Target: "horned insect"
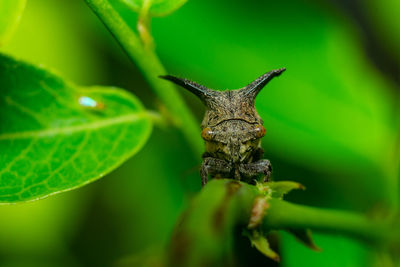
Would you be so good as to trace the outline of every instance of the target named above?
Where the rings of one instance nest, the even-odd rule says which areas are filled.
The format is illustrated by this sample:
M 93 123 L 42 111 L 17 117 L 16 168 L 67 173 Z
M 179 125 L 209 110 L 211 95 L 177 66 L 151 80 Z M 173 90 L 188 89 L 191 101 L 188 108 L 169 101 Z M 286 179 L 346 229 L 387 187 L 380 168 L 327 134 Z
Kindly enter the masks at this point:
M 159 77 L 181 86 L 196 95 L 206 105 L 206 110 L 204 118 L 201 125 L 202 130 L 201 135 L 205 142 L 205 151 L 200 171 L 202 186 L 206 184 L 209 176 L 216 178 L 233 178 L 239 180 L 243 180 L 250 183 L 259 178 L 267 182 L 272 172 L 272 168 L 269 160 L 263 159 L 264 151 L 261 147 L 261 139 L 266 133 L 262 120 L 255 108 L 255 99 L 258 94 L 271 79 L 280 75 L 286 68 L 283 68 L 267 72 L 248 85 L 240 89 L 220 91 L 211 89 L 189 80 L 168 75 Z

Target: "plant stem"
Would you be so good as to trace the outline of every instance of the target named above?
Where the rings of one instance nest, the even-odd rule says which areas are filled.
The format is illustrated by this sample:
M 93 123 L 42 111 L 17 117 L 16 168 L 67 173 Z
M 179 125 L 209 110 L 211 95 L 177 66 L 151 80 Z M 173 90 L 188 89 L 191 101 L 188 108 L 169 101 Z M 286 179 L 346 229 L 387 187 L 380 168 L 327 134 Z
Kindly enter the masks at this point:
M 372 244 L 380 244 L 395 241 L 389 236 L 394 233 L 390 229 L 389 224 L 382 220 L 374 220 L 361 214 L 350 212 L 318 208 L 299 205 L 276 199 L 271 199 L 269 202 L 270 206 L 267 211 L 267 216 L 265 216 L 262 227 L 266 229 L 303 229 L 307 228 L 328 233 L 338 234 L 350 236 L 365 242 Z
M 151 22 L 151 18 L 148 12 L 151 6 L 151 1 L 153 0 L 144 0 L 140 11 L 137 25 L 137 29 L 141 40 L 145 49 L 153 50 L 154 48 L 154 42 L 153 38 L 151 34 L 150 26 Z
M 189 143 L 196 155 L 201 155 L 203 148 L 203 144 L 200 138 L 198 124 L 192 113 L 185 103 L 180 95 L 177 91 L 175 86 L 165 81 L 158 78 L 159 75 L 167 74 L 166 71 L 154 51 L 145 47 L 137 35 L 123 19 L 120 15 L 107 0 L 85 0 L 88 5 L 104 24 L 126 52 L 132 61 L 136 62 L 152 88 L 165 105 L 172 116 L 176 124 L 182 131 L 184 136 Z
M 256 199 L 264 196 L 257 187 L 230 179 L 224 180 L 213 179 L 204 188 L 194 199 L 187 211 L 183 215 L 175 230 L 172 240 L 169 253 L 169 262 L 171 266 L 203 266 L 204 261 L 210 266 L 222 266 L 228 259 L 232 260 L 233 240 L 234 233 L 237 228 L 247 229 L 251 217 L 254 213 L 253 207 Z M 272 230 L 284 230 L 309 229 L 323 232 L 350 236 L 363 242 L 377 247 L 386 246 L 393 248 L 398 248 L 399 244 L 400 231 L 395 223 L 389 223 L 386 218 L 374 219 L 369 218 L 362 214 L 345 211 L 332 210 L 305 206 L 291 203 L 277 198 L 268 198 L 265 214 L 259 226 L 263 233 L 267 233 Z

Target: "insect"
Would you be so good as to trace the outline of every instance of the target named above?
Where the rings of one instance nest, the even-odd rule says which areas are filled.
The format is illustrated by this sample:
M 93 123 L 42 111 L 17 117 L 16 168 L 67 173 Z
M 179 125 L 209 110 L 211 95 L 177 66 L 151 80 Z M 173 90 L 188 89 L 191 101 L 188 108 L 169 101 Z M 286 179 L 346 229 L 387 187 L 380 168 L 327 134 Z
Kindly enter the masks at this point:
M 233 178 L 239 180 L 243 180 L 250 183 L 259 178 L 267 182 L 272 172 L 272 168 L 269 160 L 263 158 L 264 151 L 261 147 L 261 139 L 266 133 L 262 120 L 255 108 L 255 98 L 261 90 L 271 79 L 280 75 L 285 69 L 285 68 L 269 71 L 248 85 L 240 89 L 234 90 L 217 91 L 206 87 L 189 80 L 175 77 L 170 75 L 160 77 L 181 86 L 196 95 L 206 105 L 206 110 L 204 118 L 201 125 L 202 130 L 201 135 L 205 142 L 205 151 L 200 171 L 202 186 L 206 184 L 209 176 L 216 178 Z

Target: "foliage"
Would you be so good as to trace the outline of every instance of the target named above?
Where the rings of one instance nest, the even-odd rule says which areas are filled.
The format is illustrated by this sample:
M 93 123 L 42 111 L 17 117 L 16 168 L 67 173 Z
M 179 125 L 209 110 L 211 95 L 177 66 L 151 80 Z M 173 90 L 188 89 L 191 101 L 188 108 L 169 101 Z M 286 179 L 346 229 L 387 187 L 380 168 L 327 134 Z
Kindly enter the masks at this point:
M 189 266 L 202 265 L 206 259 L 210 265 L 216 265 L 255 260 L 235 247 L 239 242 L 237 228 L 248 237 L 245 248 L 251 244 L 265 255 L 277 260 L 280 254 L 285 266 L 295 265 L 301 250 L 285 233 L 279 250 L 265 237 L 272 230 L 284 230 L 312 249 L 317 249 L 308 229 L 349 236 L 345 243 L 336 237 L 316 236 L 317 243 L 324 251 L 322 261 L 339 262 L 343 266 L 348 258 L 353 265 L 364 266 L 365 258 L 382 259 L 394 264 L 399 247 L 395 213 L 398 205 L 398 181 L 400 158 L 396 84 L 375 69 L 365 54 L 352 21 L 346 20 L 332 7 L 292 0 L 288 3 L 255 3 L 192 1 L 171 16 L 154 20 L 151 31 L 152 18 L 169 14 L 183 5 L 186 0 L 86 0 L 87 4 L 112 34 L 141 72 L 148 83 L 141 83 L 139 74 L 122 73 L 128 65 L 109 70 L 96 62 L 96 46 L 112 46 L 107 33 L 87 20 L 69 27 L 92 30 L 60 42 L 69 50 L 77 39 L 90 49 L 70 50 L 80 62 L 67 66 L 72 56 L 64 56 L 66 63 L 58 59 L 62 45 L 47 46 L 52 34 L 35 37 L 41 45 L 22 51 L 22 47 L 33 26 L 21 23 L 22 34 L 17 31 L 15 38 L 10 40 L 25 5 L 25 1 L 2 1 L 0 8 L 0 46 L 8 43 L 1 51 L 17 57 L 0 55 L 0 164 L 0 202 L 11 203 L 33 200 L 79 187 L 106 175 L 144 147 L 142 153 L 111 174 L 112 180 L 103 181 L 106 202 L 124 218 L 119 221 L 134 247 L 122 249 L 116 245 L 107 257 L 115 258 L 151 243 L 151 238 L 165 244 L 174 219 L 184 205 L 188 192 L 198 191 L 197 175 L 193 174 L 190 181 L 177 179 L 180 173 L 198 162 L 202 147 L 196 117 L 199 103 L 182 97 L 175 87 L 156 77 L 170 72 L 199 81 L 210 81 L 209 87 L 240 87 L 267 70 L 286 66 L 285 77 L 262 92 L 256 102 L 257 108 L 268 130 L 264 145 L 274 166 L 276 179 L 291 177 L 307 185 L 308 191 L 301 196 L 295 193 L 288 198 L 322 208 L 294 204 L 282 200 L 283 195 L 295 188 L 303 188 L 298 182 L 275 182 L 255 186 L 238 183 L 241 187 L 227 198 L 230 181 L 213 181 L 196 196 L 176 227 L 168 252 L 146 253 L 135 257 L 135 262 L 142 262 L 155 253 L 162 259 L 149 263 Z M 396 52 L 397 41 L 389 36 L 398 26 L 390 15 L 396 5 L 392 0 L 385 4 L 368 2 L 365 10 L 370 13 L 380 38 L 385 40 L 385 49 Z M 156 107 L 158 112 L 147 110 L 135 96 L 125 90 L 101 86 L 78 86 L 36 64 L 47 61 L 83 84 L 103 81 L 105 72 L 116 76 L 111 83 L 133 90 L 148 107 Z M 46 27 L 56 27 L 67 19 L 55 19 L 54 7 L 48 9 L 55 23 L 40 24 L 37 13 L 30 13 L 29 1 L 25 16 L 33 18 L 35 27 L 46 33 Z M 307 256 L 309 266 L 322 266 L 315 253 L 301 252 Z M 147 144 L 153 123 L 160 125 Z M 158 99 L 149 101 L 148 84 Z M 111 57 L 125 58 L 113 47 Z M 48 33 L 56 32 L 61 36 L 69 31 L 52 29 Z M 155 51 L 158 52 L 170 71 L 166 71 Z M 102 256 L 92 255 L 98 264 L 103 264 Z M 88 9 L 77 9 L 79 14 L 89 14 Z M 220 235 L 213 230 L 215 223 L 219 224 Z M 325 207 L 342 208 L 350 211 L 330 210 Z M 122 77 L 132 77 L 125 83 L 118 80 Z M 373 247 L 370 251 L 355 240 Z M 340 249 L 349 253 L 336 256 Z M 73 214 L 73 209 L 66 208 L 66 214 Z M 0 211 L 3 216 L 13 209 Z
M 0 162 L 3 167 L 0 173 L 0 202 L 14 202 L 31 200 L 79 187 L 102 177 L 138 151 L 146 141 L 150 133 L 151 125 L 150 119 L 137 99 L 120 89 L 99 87 L 81 88 L 65 82 L 58 77 L 44 70 L 16 61 L 10 57 L 0 56 L 0 78 L 2 85 L 1 111 L 2 117 L 0 140 L 0 147 L 3 154 Z

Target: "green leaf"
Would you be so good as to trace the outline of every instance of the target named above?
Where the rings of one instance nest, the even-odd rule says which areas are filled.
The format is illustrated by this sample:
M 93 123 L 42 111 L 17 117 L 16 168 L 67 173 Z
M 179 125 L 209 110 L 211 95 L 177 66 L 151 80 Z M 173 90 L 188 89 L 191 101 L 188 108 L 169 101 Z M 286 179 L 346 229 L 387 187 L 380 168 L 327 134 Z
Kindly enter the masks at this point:
M 284 195 L 285 195 L 291 191 L 296 189 L 300 189 L 305 190 L 305 187 L 301 184 L 296 182 L 288 181 L 280 181 L 278 182 L 271 182 L 267 183 L 267 184 L 272 191 L 271 196 L 275 198 L 279 198 L 282 199 Z
M 99 87 L 81 88 L 66 82 L 47 71 L 0 54 L 0 152 L 0 203 L 7 203 L 32 200 L 79 187 L 98 179 L 111 171 L 137 152 L 145 143 L 151 131 L 151 122 L 140 102 L 134 96 L 120 89 Z
M 121 1 L 134 11 L 136 12 L 140 12 L 144 6 L 149 5 L 148 10 L 148 14 L 151 16 L 164 16 L 169 14 L 173 12 L 182 6 L 188 0 L 119 0 Z
M 266 237 L 261 234 L 258 230 L 251 230 L 251 232 L 247 231 L 249 230 L 244 230 L 243 234 L 248 237 L 250 241 L 252 246 L 256 247 L 257 251 L 258 250 L 267 257 L 272 259 L 278 262 L 280 261 L 280 257 L 276 252 L 271 249 L 268 241 Z
M 19 22 L 25 6 L 27 0 L 2 0 L 0 3 L 0 47 L 4 45 L 11 37 L 17 26 Z
M 274 198 L 278 198 L 282 199 L 284 195 L 295 189 L 300 189 L 305 190 L 305 187 L 301 184 L 296 182 L 290 181 L 276 181 L 278 182 L 257 183 L 257 186 L 258 190 L 269 198 L 273 197 Z

